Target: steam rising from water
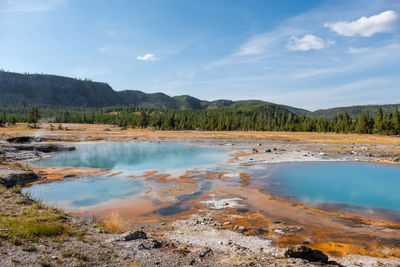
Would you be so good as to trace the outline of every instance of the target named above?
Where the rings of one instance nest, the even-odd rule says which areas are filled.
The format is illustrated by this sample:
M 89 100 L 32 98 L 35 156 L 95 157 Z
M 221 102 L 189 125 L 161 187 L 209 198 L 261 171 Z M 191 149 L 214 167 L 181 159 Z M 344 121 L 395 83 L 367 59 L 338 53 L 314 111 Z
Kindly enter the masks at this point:
M 47 159 L 40 160 L 36 164 L 42 166 L 58 166 L 104 168 L 118 170 L 144 170 L 142 171 L 161 170 L 192 169 L 199 166 L 214 165 L 228 158 L 229 150 L 220 148 L 193 146 L 182 144 L 167 144 L 136 142 L 111 142 L 109 143 L 87 143 L 77 145 L 77 150 L 70 152 L 63 152 L 55 155 Z

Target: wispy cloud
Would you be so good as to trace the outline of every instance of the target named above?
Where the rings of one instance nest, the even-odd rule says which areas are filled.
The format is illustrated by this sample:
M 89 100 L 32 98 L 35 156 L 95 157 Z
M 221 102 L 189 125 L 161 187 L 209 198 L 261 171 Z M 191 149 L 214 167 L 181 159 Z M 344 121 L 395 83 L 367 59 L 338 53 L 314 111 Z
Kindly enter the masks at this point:
M 269 35 L 267 32 L 266 34 L 262 34 L 251 37 L 250 39 L 243 44 L 235 54 L 241 56 L 253 55 L 257 55 L 262 54 L 268 51 L 269 46 L 270 46 L 274 43 L 276 39 L 275 36 Z
M 374 77 L 355 81 L 334 86 L 316 87 L 298 92 L 297 90 L 284 93 L 280 92 L 275 94 L 268 94 L 268 99 L 274 102 L 302 107 L 313 110 L 338 106 L 363 105 L 372 104 L 388 104 L 393 103 L 393 93 L 399 89 L 395 85 L 399 80 L 398 76 Z
M 19 13 L 40 12 L 44 12 L 53 10 L 66 3 L 69 0 L 39 0 L 41 1 L 33 0 L 2 0 L 0 3 L 0 14 L 13 13 Z
M 146 54 L 142 56 L 137 56 L 136 58 L 137 60 L 146 61 L 154 61 L 158 59 L 154 54 L 149 53 L 147 54 Z
M 324 26 L 332 30 L 341 35 L 348 36 L 355 36 L 370 37 L 376 33 L 392 31 L 395 27 L 398 19 L 398 15 L 395 11 L 389 10 L 373 16 L 369 17 L 361 17 L 360 19 L 351 22 L 341 21 L 334 23 L 325 23 Z
M 321 38 L 313 35 L 312 34 L 308 34 L 301 38 L 298 38 L 294 36 L 293 36 L 289 38 L 288 43 L 286 47 L 290 50 L 295 51 L 299 51 L 318 50 L 323 49 L 328 47 L 335 42 L 331 41 L 325 41 Z

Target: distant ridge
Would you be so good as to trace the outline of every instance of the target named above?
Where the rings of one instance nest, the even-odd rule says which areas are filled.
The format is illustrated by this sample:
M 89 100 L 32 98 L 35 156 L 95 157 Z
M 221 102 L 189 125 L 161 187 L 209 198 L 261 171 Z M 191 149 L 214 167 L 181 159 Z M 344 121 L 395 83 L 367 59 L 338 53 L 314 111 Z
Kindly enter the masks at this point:
M 277 107 L 297 115 L 304 115 L 314 117 L 321 117 L 330 119 L 337 115 L 346 111 L 353 118 L 364 112 L 368 111 L 374 117 L 379 107 L 386 112 L 390 112 L 395 108 L 400 109 L 400 104 L 394 105 L 372 105 L 341 107 L 327 109 L 323 109 L 312 112 L 307 110 L 289 106 L 276 104 L 259 100 L 245 100 L 239 101 L 223 100 L 207 101 L 198 99 L 188 95 L 184 95 L 171 97 L 163 93 L 146 93 L 136 90 L 115 91 L 106 83 L 83 80 L 63 76 L 40 74 L 24 74 L 0 71 L 0 103 L 10 104 L 43 105 L 62 107 L 91 107 L 95 108 L 122 105 L 133 105 L 144 108 L 159 109 L 193 110 L 212 109 L 216 109 L 230 107 L 235 108 L 249 103 L 253 105 L 257 103 L 264 104 L 273 108 Z
M 62 76 L 38 74 L 23 74 L 8 72 L 0 72 L 0 102 L 7 103 L 17 103 L 29 105 L 43 105 L 73 107 L 103 107 L 121 105 L 134 105 L 145 108 L 164 109 L 202 109 L 226 107 L 231 105 L 235 102 L 229 100 L 205 101 L 186 95 L 171 97 L 163 93 L 145 93 L 141 91 L 135 90 L 114 91 L 107 83 L 95 82 L 88 80 L 81 80 Z
M 378 110 L 380 108 L 386 113 L 390 113 L 392 112 L 394 108 L 396 108 L 400 111 L 400 104 L 388 104 L 384 105 L 360 105 L 344 107 L 339 107 L 327 109 L 323 109 L 317 110 L 309 114 L 313 117 L 321 117 L 329 119 L 331 119 L 337 115 L 347 112 L 353 119 L 357 117 L 360 114 L 368 112 L 369 113 L 371 117 L 375 117 Z

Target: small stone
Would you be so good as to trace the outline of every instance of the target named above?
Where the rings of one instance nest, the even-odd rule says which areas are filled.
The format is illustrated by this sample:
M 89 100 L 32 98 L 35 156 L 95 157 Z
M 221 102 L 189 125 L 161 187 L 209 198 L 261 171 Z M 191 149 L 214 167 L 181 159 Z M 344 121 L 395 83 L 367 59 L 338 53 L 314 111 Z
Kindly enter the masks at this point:
M 315 250 L 305 246 L 299 245 L 295 245 L 297 246 L 289 246 L 286 252 L 285 251 L 285 256 L 288 258 L 299 258 L 310 261 L 311 262 L 317 262 L 328 263 L 329 258 L 325 254 L 318 250 Z
M 147 236 L 145 232 L 141 231 L 130 231 L 121 235 L 122 240 L 125 241 L 130 241 L 138 239 L 147 239 Z
M 209 255 L 212 255 L 213 253 L 212 249 L 210 248 L 205 248 L 205 250 L 198 256 L 201 258 L 203 258 Z
M 150 249 L 143 244 L 139 244 L 138 246 L 138 250 L 148 250 Z
M 284 234 L 285 236 L 285 233 L 283 229 L 277 228 L 273 228 L 275 229 L 271 230 L 279 235 L 283 236 Z
M 243 226 L 237 225 L 233 228 L 236 230 L 236 229 L 240 230 L 244 230 L 246 228 Z
M 161 248 L 163 245 L 163 243 L 157 240 L 153 240 L 153 243 L 152 248 Z

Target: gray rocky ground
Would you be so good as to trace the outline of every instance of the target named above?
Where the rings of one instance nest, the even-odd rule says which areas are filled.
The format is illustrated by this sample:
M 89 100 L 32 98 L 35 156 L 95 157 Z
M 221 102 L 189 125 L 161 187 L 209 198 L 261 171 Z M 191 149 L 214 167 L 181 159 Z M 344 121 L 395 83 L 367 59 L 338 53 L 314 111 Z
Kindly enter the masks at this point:
M 330 262 L 324 254 L 303 247 L 287 248 L 279 248 L 272 246 L 270 240 L 258 237 L 246 236 L 230 230 L 217 230 L 213 227 L 216 222 L 206 213 L 198 214 L 187 220 L 179 220 L 169 224 L 166 231 L 146 228 L 146 232 L 104 233 L 101 226 L 61 212 L 62 222 L 68 230 L 67 233 L 30 239 L 26 238 L 19 241 L 10 238 L 10 229 L 4 228 L 0 229 L 0 266 L 123 266 L 136 264 L 142 266 L 322 266 L 338 266 L 337 262 Z M 208 140 L 206 141 L 191 141 L 191 143 L 230 146 L 234 151 L 249 153 L 240 158 L 241 163 L 247 164 L 265 162 L 299 161 L 312 160 L 369 160 L 378 161 L 384 158 L 396 163 L 397 157 L 391 154 L 383 154 L 380 146 L 351 145 L 334 146 L 325 144 L 278 142 L 269 141 L 259 142 L 231 140 Z M 37 177 L 28 169 L 10 162 L 21 162 L 49 156 L 53 152 L 74 149 L 69 147 L 44 143 L 31 143 L 25 144 L 3 143 L 0 146 L 0 155 L 5 164 L 0 164 L 0 184 L 7 186 L 20 185 L 34 181 Z M 25 216 L 24 212 L 36 203 L 16 190 L 1 187 L 0 204 L 0 214 L 2 218 Z M 355 263 L 365 266 L 398 266 L 397 261 L 389 260 L 378 261 L 364 256 L 352 259 L 348 258 L 339 261 L 342 265 L 351 266 Z M 38 207 L 38 212 L 45 212 L 47 208 Z M 143 230 L 138 226 L 137 232 Z M 53 211 L 57 214 L 61 211 Z

